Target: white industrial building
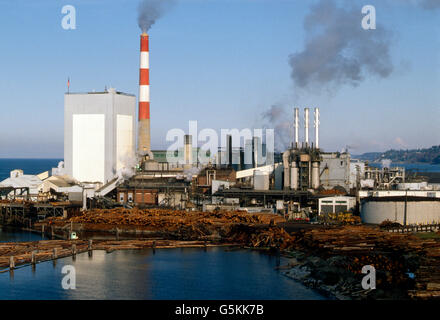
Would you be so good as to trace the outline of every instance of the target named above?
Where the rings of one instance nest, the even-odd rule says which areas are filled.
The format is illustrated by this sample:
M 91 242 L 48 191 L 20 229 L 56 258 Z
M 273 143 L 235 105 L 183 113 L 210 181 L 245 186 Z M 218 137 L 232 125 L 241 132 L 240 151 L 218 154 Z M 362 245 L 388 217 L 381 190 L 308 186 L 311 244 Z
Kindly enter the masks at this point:
M 347 196 L 338 196 L 334 197 L 330 197 L 320 198 L 318 201 L 318 214 L 333 213 L 347 212 L 354 209 L 356 205 L 356 198 Z
M 350 191 L 351 180 L 350 153 L 344 153 L 334 152 L 332 153 L 321 153 L 322 159 L 320 165 L 320 181 L 322 186 L 326 189 L 331 189 L 337 186 L 343 187 L 346 191 Z
M 47 171 L 39 175 L 32 175 L 24 174 L 22 169 L 17 169 L 10 172 L 10 177 L 0 182 L 0 188 L 8 188 L 8 187 L 16 189 L 22 188 L 22 190 L 27 189 L 26 194 L 17 194 L 18 190 L 11 190 L 9 196 L 18 196 L 22 195 L 22 196 L 26 195 L 27 198 L 33 199 L 37 197 L 39 191 L 39 187 L 43 180 L 47 175 Z
M 80 93 L 70 93 L 65 95 L 64 152 L 64 172 L 80 182 L 99 182 L 104 184 L 113 179 L 117 173 L 131 162 L 135 156 L 136 96 L 118 92 L 114 88 L 104 92 Z

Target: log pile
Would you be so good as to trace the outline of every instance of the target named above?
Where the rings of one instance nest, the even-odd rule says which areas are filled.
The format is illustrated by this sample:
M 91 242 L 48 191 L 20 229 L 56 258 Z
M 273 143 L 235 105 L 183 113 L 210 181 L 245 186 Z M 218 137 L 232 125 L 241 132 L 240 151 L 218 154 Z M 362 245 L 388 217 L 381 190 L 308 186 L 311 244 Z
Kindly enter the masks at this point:
M 81 216 L 73 217 L 69 220 L 75 223 L 101 224 L 114 225 L 147 226 L 161 228 L 165 227 L 170 224 L 193 224 L 197 222 L 205 224 L 228 223 L 265 224 L 269 224 L 272 219 L 275 219 L 275 222 L 284 222 L 284 218 L 280 216 L 276 216 L 269 214 L 251 214 L 241 211 L 222 211 L 213 213 L 196 211 L 190 212 L 166 209 L 132 209 L 117 208 L 113 209 L 95 209 L 84 212 Z
M 301 234 L 296 244 L 302 248 L 323 257 L 340 256 L 346 256 L 349 260 L 343 267 L 355 274 L 361 274 L 362 266 L 373 265 L 378 273 L 377 284 L 382 287 L 407 286 L 411 281 L 408 275 L 408 270 L 415 273 L 415 288 L 408 290 L 408 295 L 412 298 L 440 298 L 440 241 L 433 239 L 424 240 L 409 234 L 401 234 L 391 233 L 375 228 L 364 226 L 346 226 L 332 229 L 307 230 Z M 409 270 L 413 267 L 417 270 Z
M 426 249 L 426 254 L 419 268 L 415 273 L 416 281 L 415 290 L 410 290 L 409 293 L 410 297 L 414 299 L 440 299 L 440 248 L 439 243 L 435 244 L 430 243 L 433 245 L 427 251 Z

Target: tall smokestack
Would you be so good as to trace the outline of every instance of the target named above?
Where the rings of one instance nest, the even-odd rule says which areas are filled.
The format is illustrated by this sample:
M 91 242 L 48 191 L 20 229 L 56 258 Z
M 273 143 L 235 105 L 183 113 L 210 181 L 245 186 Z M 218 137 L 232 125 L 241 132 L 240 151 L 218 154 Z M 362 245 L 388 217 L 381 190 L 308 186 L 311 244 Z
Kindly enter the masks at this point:
M 314 120 L 315 130 L 315 148 L 318 149 L 319 149 L 319 124 L 320 126 L 319 117 L 319 108 L 315 108 L 314 111 L 314 116 L 315 122 Z
M 150 99 L 149 76 L 149 36 L 145 32 L 141 34 L 140 53 L 140 67 L 139 90 L 139 121 L 138 144 L 138 154 L 143 155 L 151 155 L 150 126 Z
M 232 166 L 232 135 L 227 135 L 226 138 L 226 142 L 227 160 L 227 164 L 228 166 Z
M 190 135 L 185 135 L 184 138 L 184 161 L 186 165 L 192 165 L 192 136 Z
M 294 130 L 295 128 L 294 139 L 295 144 L 294 147 L 297 148 L 298 148 L 299 142 L 299 108 L 294 108 Z
M 309 144 L 309 108 L 304 108 L 304 115 L 305 123 L 304 127 L 305 131 L 305 142 L 306 148 Z

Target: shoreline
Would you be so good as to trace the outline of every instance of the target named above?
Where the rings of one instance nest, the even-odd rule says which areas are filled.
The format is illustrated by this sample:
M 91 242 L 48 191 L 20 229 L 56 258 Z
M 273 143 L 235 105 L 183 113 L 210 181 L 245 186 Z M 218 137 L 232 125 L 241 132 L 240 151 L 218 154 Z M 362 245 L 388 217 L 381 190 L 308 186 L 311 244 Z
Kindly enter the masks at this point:
M 312 226 L 305 228 L 294 228 L 280 221 L 274 222 L 274 215 L 251 215 L 238 212 L 220 212 L 216 213 L 188 212 L 154 209 L 138 210 L 114 209 L 112 210 L 95 210 L 67 219 L 55 218 L 36 223 L 32 229 L 28 227 L 22 229 L 54 238 L 58 237 L 64 240 L 48 240 L 39 242 L 56 244 L 58 241 L 69 256 L 72 244 L 78 244 L 78 250 L 85 250 L 87 246 L 84 239 L 92 239 L 94 249 L 96 244 L 101 244 L 104 250 L 158 248 L 225 246 L 257 250 L 287 258 L 287 265 L 277 267 L 284 275 L 295 280 L 325 296 L 337 299 L 411 299 L 440 298 L 440 277 L 436 276 L 440 271 L 440 238 L 421 239 L 411 234 L 390 233 L 375 226 L 360 225 L 320 226 Z M 365 265 L 375 266 L 377 290 L 363 290 L 361 286 L 363 275 L 361 271 Z M 0 250 L 0 265 L 7 265 L 8 256 Z M 71 231 L 75 231 L 81 240 L 66 240 Z M 32 247 L 25 250 L 27 255 L 21 263 L 28 261 Z M 46 247 L 46 258 L 48 258 L 53 247 Z M 287 233 L 283 227 L 290 227 Z

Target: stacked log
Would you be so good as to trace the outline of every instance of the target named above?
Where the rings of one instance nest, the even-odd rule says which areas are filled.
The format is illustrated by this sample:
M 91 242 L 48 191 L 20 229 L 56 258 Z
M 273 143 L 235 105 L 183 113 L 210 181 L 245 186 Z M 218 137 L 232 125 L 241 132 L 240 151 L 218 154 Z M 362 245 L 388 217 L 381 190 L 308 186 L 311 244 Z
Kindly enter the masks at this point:
M 297 245 L 301 248 L 323 257 L 338 256 L 346 256 L 348 261 L 344 266 L 349 271 L 356 274 L 361 274 L 362 267 L 366 265 L 373 265 L 378 273 L 377 284 L 384 288 L 399 286 L 405 287 L 410 286 L 411 280 L 408 274 L 410 266 L 410 258 L 417 260 L 418 266 L 415 271 L 414 288 L 408 290 L 408 295 L 412 298 L 440 298 L 440 241 L 433 239 L 422 240 L 411 234 L 399 234 L 386 232 L 376 228 L 365 226 L 347 226 L 337 228 L 309 230 L 298 235 Z

